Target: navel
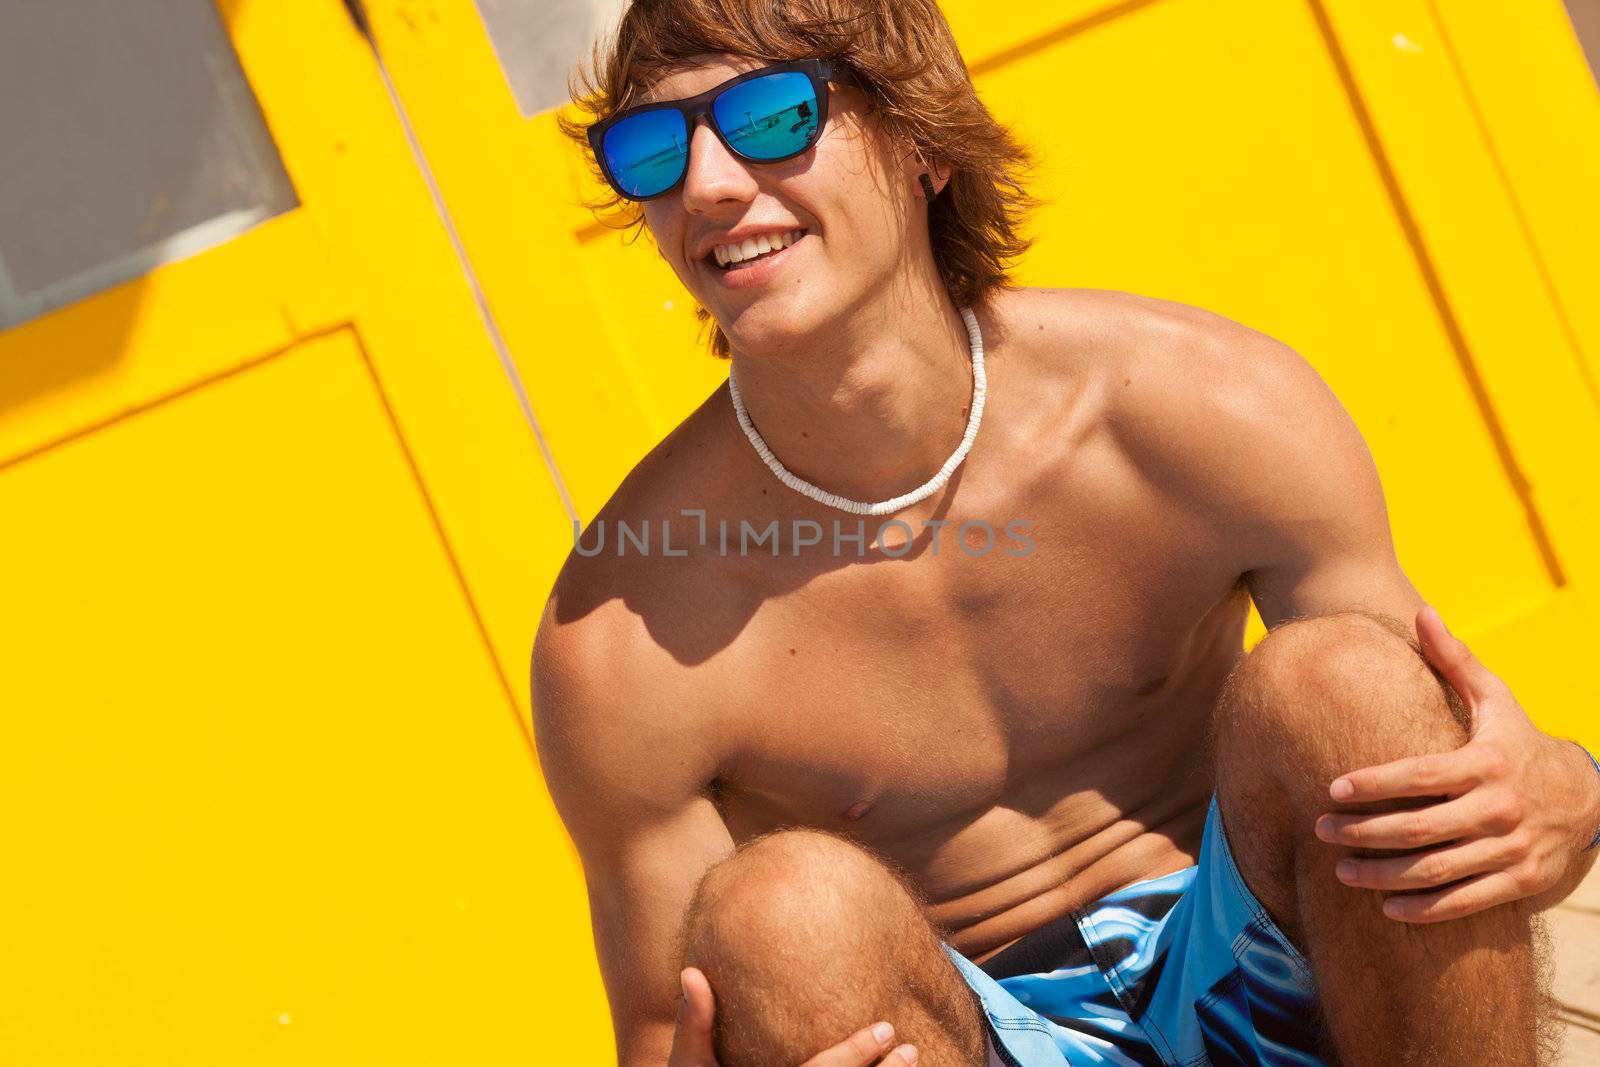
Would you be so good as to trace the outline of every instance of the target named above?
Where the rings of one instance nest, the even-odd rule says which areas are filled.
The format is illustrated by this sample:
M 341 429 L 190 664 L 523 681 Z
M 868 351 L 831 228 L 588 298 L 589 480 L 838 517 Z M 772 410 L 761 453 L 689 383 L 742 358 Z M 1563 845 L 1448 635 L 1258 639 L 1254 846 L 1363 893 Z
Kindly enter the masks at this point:
M 1136 691 L 1136 695 L 1141 696 L 1152 694 L 1161 688 L 1168 681 L 1167 676 L 1163 676 L 1142 684 Z

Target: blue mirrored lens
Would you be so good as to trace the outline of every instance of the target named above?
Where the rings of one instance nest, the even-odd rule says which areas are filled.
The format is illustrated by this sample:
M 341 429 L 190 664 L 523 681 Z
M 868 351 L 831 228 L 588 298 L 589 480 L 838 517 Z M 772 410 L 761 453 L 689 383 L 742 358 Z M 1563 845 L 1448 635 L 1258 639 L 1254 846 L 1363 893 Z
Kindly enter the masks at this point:
M 720 95 L 713 103 L 713 113 L 719 128 L 736 151 L 753 160 L 773 160 L 797 154 L 813 143 L 819 129 L 816 98 L 811 81 L 804 73 L 789 71 L 762 76 L 737 85 Z
M 686 164 L 689 140 L 682 114 L 672 109 L 643 112 L 623 119 L 605 131 L 602 144 L 607 165 L 618 187 L 628 196 L 642 198 L 656 195 L 671 187 L 683 175 Z

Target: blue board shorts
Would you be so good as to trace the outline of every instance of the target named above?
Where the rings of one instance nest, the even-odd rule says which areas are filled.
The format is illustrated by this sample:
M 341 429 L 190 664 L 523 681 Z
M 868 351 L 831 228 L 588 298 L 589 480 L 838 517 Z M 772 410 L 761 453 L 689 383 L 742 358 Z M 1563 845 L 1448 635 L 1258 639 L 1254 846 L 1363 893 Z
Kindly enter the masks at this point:
M 980 1001 L 996 1056 L 1010 1067 L 1080 1067 L 1084 1065 L 1164 1065 L 1168 1067 L 1287 1065 L 1323 1067 L 1329 1062 L 1318 1052 L 1322 1028 L 1309 965 L 1247 887 L 1227 845 L 1217 801 L 1212 795 L 1197 865 L 1128 886 L 1035 930 L 979 966 L 946 944 L 945 948 Z

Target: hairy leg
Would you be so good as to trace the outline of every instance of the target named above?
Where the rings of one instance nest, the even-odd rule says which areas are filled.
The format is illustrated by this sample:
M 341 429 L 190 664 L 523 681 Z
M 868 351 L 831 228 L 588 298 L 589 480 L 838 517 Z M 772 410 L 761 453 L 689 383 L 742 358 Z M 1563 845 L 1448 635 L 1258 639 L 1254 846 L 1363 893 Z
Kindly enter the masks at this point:
M 1455 749 L 1468 739 L 1468 715 L 1460 700 L 1428 665 L 1406 627 L 1394 619 L 1353 612 L 1291 621 L 1272 631 L 1234 670 L 1223 689 L 1216 721 L 1219 802 L 1233 852 L 1247 882 L 1275 920 L 1309 959 L 1338 1059 L 1346 1067 L 1452 1067 L 1459 1064 L 1530 1067 L 1548 1062 L 1555 1034 L 1548 1006 L 1549 948 L 1542 922 L 1522 904 L 1505 905 L 1459 919 L 1435 924 L 1406 924 L 1381 914 L 1388 892 L 1347 886 L 1334 876 L 1336 862 L 1350 856 L 1405 855 L 1405 851 L 1356 849 L 1322 842 L 1314 833 L 1315 819 L 1324 812 L 1372 812 L 1421 807 L 1440 797 L 1352 805 L 1332 802 L 1327 787 L 1342 773 L 1408 756 Z
M 897 1042 L 911 1042 L 919 1052 L 918 1067 L 985 1067 L 987 1044 L 978 1001 L 940 945 L 913 887 L 878 856 L 841 836 L 814 830 L 783 830 L 754 839 L 706 873 L 691 904 L 684 927 L 684 962 L 705 972 L 716 997 L 716 1047 L 721 1067 L 793 1067 L 865 1026 L 884 1019 L 895 1027 Z

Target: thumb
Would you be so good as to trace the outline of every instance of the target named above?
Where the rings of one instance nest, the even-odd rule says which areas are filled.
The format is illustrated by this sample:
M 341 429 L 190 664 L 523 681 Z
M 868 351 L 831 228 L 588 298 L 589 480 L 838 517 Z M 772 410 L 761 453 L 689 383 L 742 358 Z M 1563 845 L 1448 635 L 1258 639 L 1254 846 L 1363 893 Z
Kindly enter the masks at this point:
M 1416 623 L 1419 641 L 1428 660 L 1445 678 L 1472 710 L 1475 720 L 1481 706 L 1493 693 L 1497 679 L 1472 653 L 1464 642 L 1449 631 L 1436 608 L 1428 604 L 1419 612 Z
M 675 1051 L 683 1057 L 682 1062 L 688 1067 L 717 1067 L 712 1040 L 712 1033 L 715 1009 L 715 998 L 708 980 L 698 968 L 686 967 L 679 973 L 683 996 L 678 1006 Z

